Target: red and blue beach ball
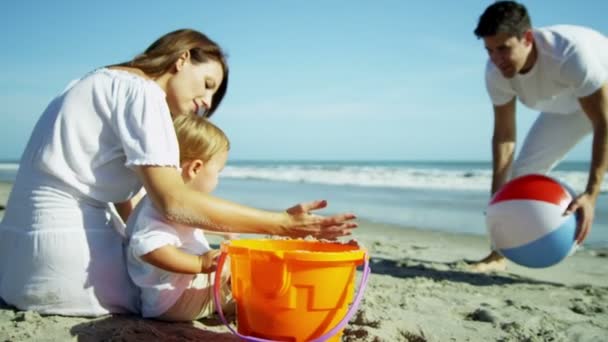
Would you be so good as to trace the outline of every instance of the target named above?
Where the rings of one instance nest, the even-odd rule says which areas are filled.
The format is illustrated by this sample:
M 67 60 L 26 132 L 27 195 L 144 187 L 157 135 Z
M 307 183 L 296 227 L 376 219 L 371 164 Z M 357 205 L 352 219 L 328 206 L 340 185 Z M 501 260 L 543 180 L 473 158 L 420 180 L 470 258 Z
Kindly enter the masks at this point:
M 543 175 L 533 174 L 516 178 L 507 183 L 492 197 L 486 212 L 486 222 L 489 236 L 495 250 L 511 261 L 526 267 L 537 268 L 549 267 L 556 264 L 569 255 L 575 246 L 575 236 L 577 223 L 575 215 L 563 215 L 566 209 L 573 199 L 572 191 L 555 179 Z

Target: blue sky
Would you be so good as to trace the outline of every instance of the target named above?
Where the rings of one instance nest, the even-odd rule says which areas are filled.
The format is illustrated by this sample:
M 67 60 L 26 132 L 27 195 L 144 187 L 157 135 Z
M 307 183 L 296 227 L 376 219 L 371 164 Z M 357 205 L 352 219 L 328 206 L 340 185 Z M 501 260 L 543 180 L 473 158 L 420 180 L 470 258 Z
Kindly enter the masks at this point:
M 353 0 L 263 1 L 23 1 L 4 2 L 0 17 L 0 159 L 18 159 L 37 119 L 49 101 L 70 81 L 95 68 L 127 60 L 143 50 L 160 35 L 179 28 L 189 27 L 205 32 L 228 52 L 231 76 L 227 97 L 213 120 L 226 131 L 232 142 L 231 159 L 444 160 L 490 160 L 492 113 L 483 82 L 483 71 L 486 57 L 483 45 L 472 33 L 480 14 L 491 1 L 357 1 Z M 524 1 L 530 11 L 534 25 L 571 24 L 587 25 L 608 35 L 607 1 Z M 519 105 L 518 136 L 522 139 L 536 114 Z M 589 137 L 567 157 L 571 160 L 587 160 L 590 154 Z

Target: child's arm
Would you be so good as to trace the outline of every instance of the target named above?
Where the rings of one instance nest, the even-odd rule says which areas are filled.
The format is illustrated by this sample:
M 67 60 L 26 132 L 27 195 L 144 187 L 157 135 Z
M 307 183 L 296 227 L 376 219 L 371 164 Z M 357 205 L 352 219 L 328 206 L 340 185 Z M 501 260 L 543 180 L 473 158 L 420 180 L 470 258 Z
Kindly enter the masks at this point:
M 211 250 L 204 254 L 199 256 L 190 254 L 182 251 L 173 245 L 166 245 L 141 256 L 142 259 L 152 265 L 171 272 L 177 273 L 188 274 L 209 273 L 215 270 L 217 263 L 217 258 L 220 254 L 220 250 Z
M 129 216 L 142 198 L 144 197 L 146 193 L 143 187 L 137 194 L 127 201 L 123 202 L 114 203 L 114 206 L 121 219 L 126 223 Z

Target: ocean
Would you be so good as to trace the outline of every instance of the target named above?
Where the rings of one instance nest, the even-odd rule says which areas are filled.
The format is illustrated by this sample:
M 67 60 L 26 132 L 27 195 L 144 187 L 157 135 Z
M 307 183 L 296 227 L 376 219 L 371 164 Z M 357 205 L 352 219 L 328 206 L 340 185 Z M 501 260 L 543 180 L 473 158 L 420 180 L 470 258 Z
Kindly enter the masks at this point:
M 376 222 L 433 230 L 484 235 L 486 231 L 484 212 L 488 203 L 491 178 L 491 162 L 445 161 L 230 161 L 222 173 L 220 183 L 214 195 L 254 207 L 276 210 L 282 210 L 297 203 L 319 199 L 329 200 L 329 207 L 320 213 L 353 212 L 360 218 Z M 584 244 L 595 247 L 608 247 L 608 176 L 602 184 L 602 192 L 598 200 L 592 232 Z M 588 162 L 562 162 L 550 175 L 567 184 L 578 193 L 586 187 Z M 17 168 L 17 163 L 0 163 L 0 180 L 13 181 Z

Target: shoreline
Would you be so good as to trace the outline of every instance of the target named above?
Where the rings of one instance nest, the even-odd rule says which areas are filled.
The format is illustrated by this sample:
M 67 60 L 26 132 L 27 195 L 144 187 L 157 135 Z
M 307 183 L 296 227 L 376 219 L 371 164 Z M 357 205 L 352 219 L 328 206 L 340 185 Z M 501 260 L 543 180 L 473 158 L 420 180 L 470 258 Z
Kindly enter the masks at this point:
M 452 217 L 433 219 L 433 222 L 418 222 L 423 220 L 416 220 L 412 223 L 402 223 L 389 216 L 379 217 L 371 218 L 357 211 L 356 207 L 344 206 L 349 200 L 344 198 L 334 203 L 327 209 L 319 212 L 323 215 L 329 215 L 341 212 L 355 212 L 360 217 L 357 221 L 363 224 L 370 224 L 408 231 L 410 230 L 440 233 L 454 236 L 463 235 L 487 239 L 485 224 L 482 214 L 469 215 L 465 218 L 459 217 L 457 221 L 450 221 Z M 605 224 L 594 224 L 591 234 L 587 238 L 583 245 L 585 249 L 604 251 L 608 250 L 608 233 L 604 233 Z M 252 202 L 249 194 L 241 198 L 230 189 L 230 197 L 222 196 L 222 198 L 235 201 L 242 204 L 272 211 L 281 211 L 283 207 L 279 205 L 263 206 L 258 203 L 265 203 L 266 195 L 261 194 L 262 201 Z M 12 187 L 12 182 L 0 181 L 0 219 L 3 214 L 3 207 Z M 381 206 L 377 207 L 382 211 L 395 213 L 394 203 L 392 207 Z M 311 192 L 317 194 L 317 185 L 313 185 L 315 190 L 310 192 L 298 199 L 307 198 L 315 198 L 316 194 L 311 196 Z M 255 193 L 259 190 L 258 186 L 251 188 L 246 186 L 243 191 L 247 193 Z M 292 195 L 285 201 L 279 196 L 281 203 L 296 203 Z M 410 211 L 415 215 L 423 218 L 426 213 L 421 215 L 411 208 L 404 208 L 405 211 Z M 285 187 L 282 183 L 280 192 L 289 192 L 295 188 Z M 443 198 L 442 203 L 449 210 L 453 208 L 452 204 L 447 204 Z M 428 197 L 423 202 L 428 204 Z M 441 215 L 438 211 L 434 216 Z M 483 209 L 479 209 L 480 214 Z

